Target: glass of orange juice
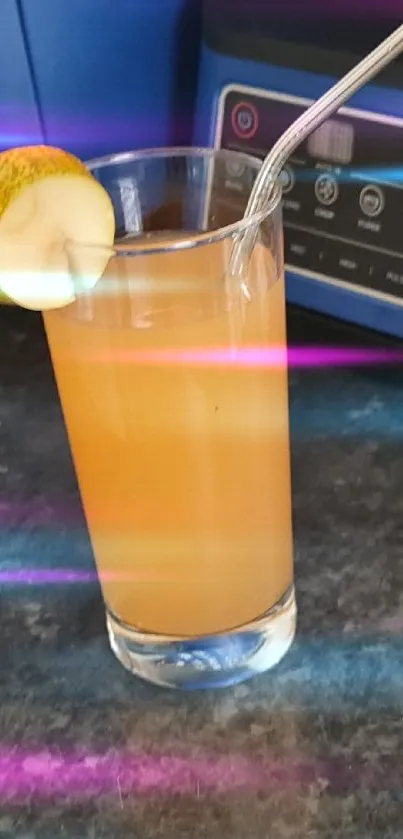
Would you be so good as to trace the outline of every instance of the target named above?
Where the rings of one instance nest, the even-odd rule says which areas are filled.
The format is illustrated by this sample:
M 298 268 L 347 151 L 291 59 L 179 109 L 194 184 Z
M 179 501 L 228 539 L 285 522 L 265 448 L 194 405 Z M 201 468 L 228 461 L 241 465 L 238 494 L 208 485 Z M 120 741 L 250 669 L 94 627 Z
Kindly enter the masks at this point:
M 240 153 L 209 150 L 173 149 L 124 154 L 94 161 L 88 166 L 113 199 L 117 237 L 105 273 L 92 290 L 74 268 L 81 248 L 96 249 L 96 244 L 69 243 L 69 259 L 77 290 L 76 301 L 66 308 L 44 312 L 46 331 L 106 609 L 111 648 L 125 667 L 153 683 L 189 689 L 229 685 L 271 668 L 286 653 L 295 633 L 296 612 L 293 577 L 283 253 L 280 187 L 276 188 L 270 205 L 246 221 L 242 218 L 260 162 Z M 239 276 L 232 276 L 228 267 L 234 242 L 251 225 L 254 233 Z

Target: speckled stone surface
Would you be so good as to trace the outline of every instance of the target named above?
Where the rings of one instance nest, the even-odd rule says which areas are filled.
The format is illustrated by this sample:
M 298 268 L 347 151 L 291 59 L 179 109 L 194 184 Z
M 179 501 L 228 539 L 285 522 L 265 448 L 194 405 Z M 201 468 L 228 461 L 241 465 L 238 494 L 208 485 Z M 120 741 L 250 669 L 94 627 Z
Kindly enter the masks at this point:
M 217 693 L 179 694 L 150 687 L 127 674 L 110 653 L 105 632 L 103 609 L 86 533 L 39 316 L 0 308 L 0 836 L 16 839 L 291 839 L 362 839 L 403 837 L 403 374 L 397 370 L 300 371 L 291 373 L 292 448 L 297 590 L 300 617 L 297 640 L 290 654 L 274 671 L 249 683 Z M 28 584 L 28 570 L 88 571 L 88 582 Z M 26 576 L 18 582 L 14 575 L 19 568 Z

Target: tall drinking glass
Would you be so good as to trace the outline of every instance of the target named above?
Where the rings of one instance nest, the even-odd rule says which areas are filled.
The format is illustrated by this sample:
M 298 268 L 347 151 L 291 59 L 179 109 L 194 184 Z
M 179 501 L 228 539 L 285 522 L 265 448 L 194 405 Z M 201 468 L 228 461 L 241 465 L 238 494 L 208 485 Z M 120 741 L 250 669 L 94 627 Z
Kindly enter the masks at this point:
M 45 325 L 85 513 L 106 607 L 107 625 L 112 649 L 125 667 L 153 683 L 187 689 L 228 685 L 269 669 L 283 656 L 293 639 L 296 615 L 293 578 L 282 224 L 279 187 L 270 206 L 246 221 L 242 218 L 260 162 L 239 153 L 208 150 L 176 149 L 140 152 L 92 161 L 89 168 L 113 198 L 118 235 L 103 278 L 88 292 L 88 279 L 80 276 L 79 266 L 83 248 L 96 252 L 97 243 L 69 243 L 69 258 L 78 298 L 69 307 L 44 313 Z M 242 277 L 228 275 L 233 241 L 251 224 L 255 230 L 254 246 L 245 257 Z

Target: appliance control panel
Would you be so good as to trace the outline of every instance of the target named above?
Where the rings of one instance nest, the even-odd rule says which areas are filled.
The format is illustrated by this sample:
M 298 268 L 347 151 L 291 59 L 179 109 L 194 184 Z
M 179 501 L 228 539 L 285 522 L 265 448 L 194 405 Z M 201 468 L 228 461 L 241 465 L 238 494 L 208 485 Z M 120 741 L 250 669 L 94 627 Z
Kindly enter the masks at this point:
M 359 292 L 392 296 L 403 304 L 403 119 L 344 107 L 310 136 L 290 158 L 282 172 L 285 249 L 286 269 L 327 282 L 352 286 Z M 282 133 L 310 104 L 310 100 L 240 85 L 231 85 L 223 90 L 220 98 L 215 133 L 215 147 L 241 151 L 263 158 Z M 233 180 L 235 190 L 236 174 L 229 168 L 227 186 Z

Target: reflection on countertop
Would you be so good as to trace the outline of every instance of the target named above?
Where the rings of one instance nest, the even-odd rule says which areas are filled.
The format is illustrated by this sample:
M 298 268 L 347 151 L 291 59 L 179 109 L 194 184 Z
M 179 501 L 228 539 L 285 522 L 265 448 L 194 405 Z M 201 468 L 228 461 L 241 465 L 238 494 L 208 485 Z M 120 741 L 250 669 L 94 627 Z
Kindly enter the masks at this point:
M 403 372 L 399 369 L 291 369 L 290 377 L 296 578 L 299 612 L 298 638 L 291 652 L 273 672 L 234 688 L 215 693 L 181 694 L 155 689 L 129 676 L 109 652 L 103 611 L 39 315 L 2 308 L 0 312 L 0 837 L 19 839 L 160 839 L 308 839 L 401 837 L 403 820 L 403 646 Z

